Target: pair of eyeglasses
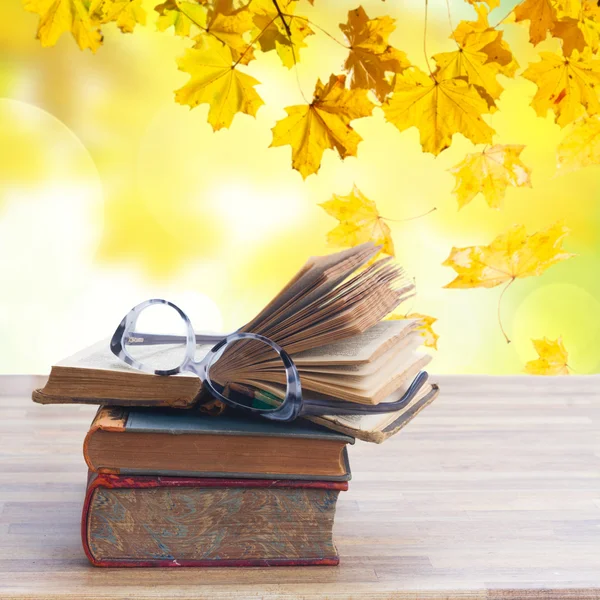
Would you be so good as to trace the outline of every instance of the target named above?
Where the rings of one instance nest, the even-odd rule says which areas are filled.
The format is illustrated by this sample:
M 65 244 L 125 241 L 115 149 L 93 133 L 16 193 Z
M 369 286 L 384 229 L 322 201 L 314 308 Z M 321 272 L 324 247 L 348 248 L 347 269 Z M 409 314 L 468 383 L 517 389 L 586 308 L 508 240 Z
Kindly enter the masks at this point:
M 273 340 L 258 334 L 247 332 L 235 332 L 226 336 L 220 335 L 196 334 L 188 317 L 178 306 L 164 299 L 150 299 L 135 306 L 121 321 L 110 342 L 111 352 L 130 366 L 146 373 L 165 376 L 188 372 L 197 376 L 211 395 L 230 407 L 276 421 L 290 421 L 305 415 L 331 415 L 372 414 L 397 411 L 409 404 L 429 377 L 423 370 L 419 373 L 399 400 L 371 406 L 339 400 L 323 400 L 303 398 L 299 372 L 290 355 Z M 282 399 L 272 390 L 284 386 L 285 392 Z

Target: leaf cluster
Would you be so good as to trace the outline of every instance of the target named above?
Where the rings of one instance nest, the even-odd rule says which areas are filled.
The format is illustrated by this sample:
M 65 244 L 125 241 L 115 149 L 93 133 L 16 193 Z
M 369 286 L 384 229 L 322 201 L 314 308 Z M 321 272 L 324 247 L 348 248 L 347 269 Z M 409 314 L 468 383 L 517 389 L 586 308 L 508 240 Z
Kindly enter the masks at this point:
M 185 39 L 189 45 L 176 64 L 190 78 L 175 94 L 175 101 L 191 108 L 208 104 L 207 118 L 214 131 L 230 127 L 238 112 L 255 117 L 264 102 L 256 88 L 260 82 L 252 76 L 252 63 L 260 53 L 276 53 L 284 69 L 295 68 L 312 36 L 323 33 L 346 49 L 340 72 L 332 73 L 326 81 L 316 80 L 312 97 L 299 104 L 285 107 L 286 116 L 273 125 L 271 147 L 291 146 L 292 167 L 304 178 L 319 171 L 325 150 L 335 151 L 341 159 L 356 155 L 362 138 L 352 125 L 357 120 L 371 116 L 375 107 L 380 107 L 386 120 L 400 132 L 415 127 L 419 132 L 422 150 L 437 156 L 448 148 L 457 133 L 482 146 L 449 170 L 455 178 L 454 192 L 460 209 L 481 194 L 491 208 L 500 209 L 508 187 L 531 187 L 530 170 L 522 160 L 523 144 L 498 144 L 488 116 L 499 110 L 505 79 L 516 77 L 521 69 L 499 26 L 507 20 L 527 25 L 529 40 L 534 47 L 550 38 L 558 40 L 558 51 L 545 51 L 519 74 L 537 87 L 530 104 L 540 118 L 550 114 L 558 126 L 570 128 L 558 150 L 558 168 L 568 171 L 600 162 L 600 9 L 596 0 L 522 0 L 502 21 L 490 25 L 490 12 L 499 6 L 501 0 L 465 0 L 474 8 L 473 20 L 462 20 L 450 34 L 452 49 L 429 57 L 426 50 L 427 26 L 424 41 L 426 71 L 413 64 L 405 52 L 389 44 L 397 22 L 388 15 L 371 18 L 361 5 L 350 11 L 334 36 L 299 12 L 299 0 L 166 0 L 155 7 L 157 28 Z M 444 264 L 458 273 L 448 288 L 494 287 L 505 283 L 504 291 L 518 278 L 539 275 L 552 265 L 572 256 L 561 248 L 568 229 L 560 223 L 530 235 L 517 225 L 488 244 L 452 249 Z M 112 21 L 126 34 L 148 19 L 141 0 L 23 0 L 25 8 L 39 15 L 38 37 L 44 46 L 53 46 L 62 34 L 70 31 L 81 49 L 97 50 L 102 42 L 101 28 Z M 340 223 L 327 235 L 330 245 L 352 246 L 371 239 L 382 246 L 382 253 L 395 255 L 390 227 L 372 202 L 355 187 L 347 196 L 335 195 L 321 206 Z M 565 372 L 560 339 L 553 346 L 555 366 L 531 366 L 541 372 Z M 430 346 L 437 346 L 437 336 L 431 328 L 434 318 L 412 312 L 420 321 Z M 545 361 L 550 342 L 536 340 L 536 348 Z

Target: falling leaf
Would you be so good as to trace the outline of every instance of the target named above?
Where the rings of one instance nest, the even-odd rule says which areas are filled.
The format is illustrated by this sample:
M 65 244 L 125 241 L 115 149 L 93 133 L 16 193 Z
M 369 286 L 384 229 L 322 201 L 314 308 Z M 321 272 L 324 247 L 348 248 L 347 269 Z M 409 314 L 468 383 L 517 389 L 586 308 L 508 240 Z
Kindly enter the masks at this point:
M 575 123 L 569 134 L 563 140 L 559 145 L 557 151 L 558 163 L 558 167 L 562 173 L 567 173 L 588 166 L 600 164 L 600 115 L 595 115 L 587 119 L 583 119 Z
M 475 143 L 491 143 L 494 130 L 482 120 L 481 115 L 490 111 L 488 105 L 481 97 L 474 86 L 461 79 L 447 79 L 439 81 L 433 76 L 426 75 L 421 69 L 412 68 L 396 76 L 396 81 L 392 97 L 382 106 L 387 120 L 401 131 L 414 126 L 420 130 L 420 139 L 423 151 L 437 155 L 450 146 L 454 133 L 460 133 Z
M 447 288 L 462 289 L 479 287 L 490 288 L 506 283 L 498 301 L 498 321 L 506 342 L 510 342 L 502 324 L 500 306 L 504 293 L 516 279 L 540 275 L 551 266 L 573 256 L 562 249 L 562 241 L 569 231 L 561 222 L 544 230 L 528 236 L 524 226 L 515 225 L 507 233 L 499 235 L 488 246 L 474 246 L 459 248 L 453 247 L 443 266 L 452 267 L 457 273 L 456 278 L 443 287 Z
M 552 0 L 527 0 L 516 5 L 514 9 L 515 21 L 518 22 L 530 20 L 529 30 L 530 42 L 535 45 L 546 39 L 548 32 L 552 30 L 557 19 L 556 12 Z
M 388 38 L 395 28 L 395 20 L 388 16 L 370 19 L 361 6 L 348 12 L 348 23 L 339 25 L 347 40 L 350 48 L 349 54 L 344 64 L 344 70 L 350 75 L 350 88 L 372 89 L 381 102 L 391 92 L 392 86 L 388 78 L 387 73 L 400 73 L 410 65 L 405 53 L 392 47 L 388 42 Z
M 336 149 L 342 159 L 356 154 L 358 143 L 363 140 L 349 124 L 352 120 L 368 116 L 372 112 L 374 105 L 367 97 L 367 90 L 349 90 L 345 88 L 345 75 L 332 75 L 326 86 L 319 80 L 316 85 L 312 103 L 286 107 L 287 117 L 277 122 L 272 130 L 273 136 L 271 147 L 288 145 L 292 146 L 292 166 L 301 173 L 303 178 L 318 171 L 321 163 L 322 155 L 325 149 Z
M 531 187 L 530 176 L 530 169 L 524 165 L 519 156 L 524 148 L 523 145 L 496 145 L 479 152 L 467 155 L 463 161 L 449 170 L 456 177 L 456 184 L 453 191 L 456 195 L 460 209 L 470 202 L 480 193 L 484 196 L 489 206 L 493 208 L 499 208 L 508 186 L 521 187 L 527 186 Z
M 102 36 L 98 27 L 99 23 L 91 17 L 88 8 L 88 2 L 81 0 L 24 0 L 24 8 L 29 11 L 38 14 L 40 18 L 37 34 L 42 46 L 46 47 L 55 45 L 59 38 L 64 33 L 71 32 L 81 50 L 88 48 L 94 52 L 99 48 L 102 42 Z
M 390 229 L 378 212 L 375 202 L 364 196 L 355 184 L 350 194 L 343 196 L 335 194 L 330 200 L 320 204 L 327 213 L 340 221 L 339 225 L 327 234 L 327 240 L 330 245 L 336 247 L 353 247 L 369 241 L 382 246 L 382 252 L 392 256 L 395 255 L 394 247 Z
M 525 366 L 525 372 L 534 375 L 569 375 L 568 354 L 565 348 L 561 336 L 556 340 L 550 340 L 544 337 L 543 339 L 532 340 L 535 349 L 540 358 L 528 361 Z
M 497 80 L 499 74 L 513 74 L 518 66 L 508 47 L 502 39 L 502 33 L 490 27 L 487 20 L 487 11 L 482 6 L 478 11 L 478 21 L 462 21 L 451 36 L 456 42 L 458 47 L 454 51 L 437 54 L 433 56 L 437 66 L 434 76 L 438 81 L 446 79 L 463 78 L 469 83 L 475 86 L 479 94 L 487 103 L 490 109 L 495 108 L 495 101 L 499 98 L 503 88 Z
M 124 33 L 132 33 L 137 24 L 146 25 L 146 12 L 142 5 L 142 0 L 93 0 L 90 4 L 90 14 L 97 18 L 101 24 L 115 22 L 119 28 Z
M 288 68 L 292 68 L 300 58 L 300 48 L 306 47 L 305 38 L 314 33 L 308 24 L 308 20 L 300 15 L 294 15 L 297 0 L 278 0 L 277 4 L 281 10 L 282 16 L 278 11 L 273 0 L 252 0 L 249 5 L 249 9 L 253 14 L 253 21 L 256 28 L 255 37 L 260 48 L 263 52 L 276 51 L 284 65 Z
M 175 0 L 167 0 L 154 8 L 159 15 L 157 22 L 157 29 L 160 31 L 165 31 L 173 26 L 175 35 L 183 37 L 190 36 L 191 32 L 193 26 L 197 27 L 206 28 L 207 10 L 202 4 L 195 2 L 178 2 Z
M 399 315 L 393 314 L 387 317 L 388 320 L 405 320 L 409 319 L 418 321 L 418 325 L 415 330 L 419 332 L 423 338 L 423 344 L 436 350 L 438 349 L 437 342 L 440 336 L 433 330 L 432 326 L 437 320 L 437 318 L 418 313 L 412 313 L 405 315 Z
M 208 120 L 215 131 L 231 125 L 234 115 L 240 111 L 254 117 L 260 106 L 264 103 L 253 87 L 260 82 L 250 76 L 241 72 L 234 66 L 230 48 L 222 44 L 214 38 L 206 38 L 202 49 L 188 49 L 183 57 L 178 60 L 179 69 L 192 76 L 186 85 L 176 91 L 176 102 L 192 107 L 205 103 L 210 105 Z
M 570 230 L 559 222 L 545 230 L 527 236 L 525 226 L 513 226 L 507 233 L 497 236 L 490 245 L 474 246 L 459 248 L 453 247 L 449 256 L 443 264 L 454 269 L 457 273 L 456 278 L 443 287 L 458 289 L 480 287 L 491 288 L 516 279 L 540 275 L 551 266 L 573 256 L 562 248 L 563 240 Z
M 531 63 L 522 76 L 537 84 L 538 88 L 531 105 L 539 116 L 544 117 L 549 109 L 555 113 L 555 122 L 563 127 L 586 113 L 592 115 L 600 112 L 600 102 L 596 88 L 600 83 L 600 60 L 593 59 L 588 49 L 581 56 L 576 49 L 570 57 L 565 57 L 549 52 L 540 53 L 541 61 L 537 63 Z

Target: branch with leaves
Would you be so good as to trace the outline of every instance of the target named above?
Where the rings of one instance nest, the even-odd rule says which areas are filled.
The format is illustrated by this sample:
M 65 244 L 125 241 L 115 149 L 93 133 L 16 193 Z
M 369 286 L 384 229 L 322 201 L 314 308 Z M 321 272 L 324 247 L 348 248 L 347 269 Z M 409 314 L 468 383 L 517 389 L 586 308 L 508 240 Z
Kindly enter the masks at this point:
M 448 148 L 457 133 L 485 148 L 469 154 L 450 170 L 456 181 L 454 191 L 460 209 L 481 194 L 491 208 L 500 209 L 507 187 L 531 187 L 530 170 L 521 160 L 522 144 L 498 144 L 489 117 L 498 110 L 503 87 L 498 77 L 515 78 L 521 68 L 505 39 L 502 27 L 509 20 L 528 26 L 529 41 L 535 46 L 550 37 L 559 41 L 559 52 L 541 52 L 539 58 L 518 74 L 538 87 L 530 105 L 541 118 L 552 112 L 556 123 L 569 131 L 558 147 L 558 167 L 565 172 L 600 162 L 600 8 L 595 0 L 523 0 L 498 22 L 490 25 L 489 12 L 498 7 L 501 0 L 466 0 L 474 10 L 473 20 L 462 20 L 454 29 L 448 4 L 451 50 L 430 56 L 427 52 L 427 0 L 424 4 L 423 47 L 428 71 L 413 65 L 405 52 L 390 45 L 389 37 L 397 25 L 389 14 L 371 18 L 361 6 L 349 11 L 336 36 L 297 11 L 300 0 L 167 0 L 155 7 L 157 29 L 172 32 L 192 44 L 178 61 L 178 68 L 189 75 L 189 81 L 175 93 L 175 101 L 191 108 L 208 104 L 208 121 L 215 131 L 229 127 L 238 113 L 255 116 L 264 102 L 255 88 L 260 82 L 252 76 L 252 63 L 259 53 L 276 52 L 284 68 L 295 68 L 312 35 L 325 35 L 348 51 L 340 73 L 332 73 L 327 81 L 316 81 L 312 99 L 300 91 L 305 103 L 284 107 L 288 115 L 273 125 L 271 147 L 291 146 L 292 167 L 305 178 L 318 172 L 324 152 L 331 149 L 342 159 L 356 155 L 361 139 L 352 122 L 371 116 L 374 108 L 380 106 L 386 119 L 401 132 L 414 127 L 419 131 L 422 150 L 437 156 Z M 529 236 L 521 225 L 497 237 L 489 246 L 454 247 L 445 263 L 458 273 L 448 288 L 489 287 L 505 284 L 504 292 L 518 278 L 541 275 L 549 266 L 572 256 L 560 246 L 568 230 L 560 224 Z M 148 20 L 140 0 L 23 0 L 26 9 L 39 15 L 38 37 L 44 47 L 54 45 L 61 35 L 70 31 L 81 49 L 98 50 L 103 40 L 101 28 L 112 21 L 126 34 Z M 375 204 L 355 189 L 347 196 L 335 196 L 321 206 L 340 222 L 328 236 L 332 245 L 354 245 L 369 239 L 382 244 L 384 253 L 395 254 L 387 220 L 379 215 Z
M 272 146 L 291 145 L 293 167 L 305 177 L 318 172 L 324 150 L 333 149 L 342 158 L 355 155 L 361 139 L 350 122 L 370 116 L 375 105 L 382 107 L 386 119 L 401 131 L 415 126 L 419 131 L 423 151 L 437 155 L 449 147 L 455 134 L 461 134 L 476 144 L 492 145 L 495 132 L 484 117 L 498 110 L 497 101 L 504 90 L 497 77 L 513 78 L 520 68 L 499 27 L 505 19 L 493 26 L 488 22 L 489 11 L 499 5 L 498 0 L 472 1 L 476 20 L 460 22 L 450 35 L 456 49 L 427 57 L 428 73 L 411 64 L 405 52 L 391 46 L 387 40 L 397 25 L 391 16 L 369 17 L 361 6 L 348 12 L 347 22 L 339 24 L 343 42 L 296 11 L 299 0 L 167 0 L 155 7 L 157 28 L 193 42 L 178 61 L 179 69 L 189 74 L 189 82 L 175 93 L 176 102 L 193 107 L 209 104 L 208 119 L 214 130 L 229 127 L 238 112 L 254 116 L 264 103 L 255 88 L 259 82 L 246 71 L 259 52 L 277 52 L 283 65 L 291 70 L 301 59 L 301 50 L 315 33 L 326 35 L 348 50 L 342 73 L 333 73 L 327 82 L 316 81 L 313 98 L 302 105 L 287 107 L 288 116 L 274 125 Z M 520 75 L 539 86 L 531 105 L 541 117 L 551 110 L 561 128 L 583 118 L 562 145 L 561 164 L 589 165 L 590 157 L 570 157 L 569 150 L 588 128 L 593 136 L 599 127 L 594 116 L 600 112 L 600 60 L 594 58 L 600 46 L 600 8 L 591 0 L 523 0 L 512 12 L 515 22 L 529 22 L 529 39 L 535 46 L 551 35 L 561 41 L 562 53 L 545 52 Z M 147 16 L 140 0 L 23 0 L 26 9 L 41 16 L 37 34 L 43 46 L 53 46 L 62 34 L 70 31 L 81 49 L 97 50 L 103 42 L 101 27 L 114 21 L 124 34 L 133 32 L 137 24 L 146 24 Z M 494 178 L 499 186 L 516 185 L 509 164 L 504 175 L 498 169 Z M 504 165 L 502 156 L 492 159 Z

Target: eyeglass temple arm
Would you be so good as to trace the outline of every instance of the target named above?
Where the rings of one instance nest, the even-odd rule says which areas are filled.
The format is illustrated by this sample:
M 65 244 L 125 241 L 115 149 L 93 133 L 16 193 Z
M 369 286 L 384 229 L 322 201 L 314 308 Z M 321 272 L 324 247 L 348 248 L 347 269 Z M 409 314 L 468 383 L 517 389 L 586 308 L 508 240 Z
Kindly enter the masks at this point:
M 302 415 L 351 415 L 378 414 L 397 411 L 408 405 L 413 399 L 426 382 L 428 378 L 428 373 L 424 371 L 420 371 L 407 390 L 400 399 L 394 402 L 387 402 L 376 405 L 361 405 L 356 403 L 344 401 L 321 401 L 313 399 L 305 399 L 302 410 Z
M 185 343 L 187 339 L 186 336 L 151 334 L 136 332 L 137 333 L 128 335 L 125 339 L 126 344 L 139 346 L 144 345 L 155 345 L 164 344 Z M 215 334 L 196 334 L 196 343 L 216 344 L 224 339 L 227 335 Z

